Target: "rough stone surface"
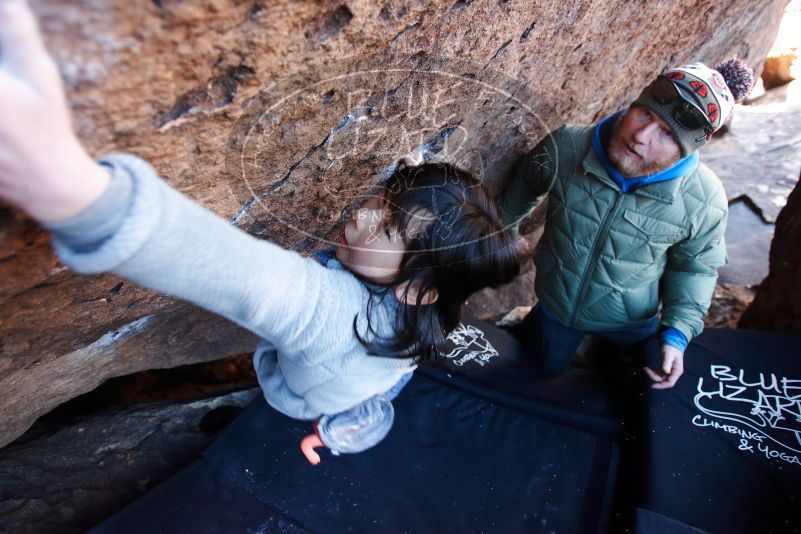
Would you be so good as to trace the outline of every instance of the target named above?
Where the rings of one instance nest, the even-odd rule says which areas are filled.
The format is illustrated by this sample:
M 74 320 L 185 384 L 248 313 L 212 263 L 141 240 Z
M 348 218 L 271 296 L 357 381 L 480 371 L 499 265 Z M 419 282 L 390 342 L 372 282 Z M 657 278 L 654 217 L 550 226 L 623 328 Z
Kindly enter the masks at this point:
M 783 85 L 797 78 L 800 65 L 797 62 L 799 47 L 801 43 L 798 33 L 799 24 L 801 24 L 801 0 L 791 0 L 786 7 L 776 38 L 765 62 L 761 77 L 766 90 Z
M 745 286 L 723 282 L 719 282 L 713 294 L 713 297 L 709 312 L 704 318 L 705 327 L 728 328 L 736 328 L 739 320 L 742 314 L 749 304 L 753 301 L 756 290 L 751 286 Z
M 67 533 L 84 532 L 137 498 L 196 459 L 217 433 L 228 423 L 260 392 L 256 388 L 209 399 L 180 404 L 160 403 L 126 407 L 53 421 L 45 418 L 19 439 L 0 451 L 0 520 L 4 534 L 28 532 Z
M 65 79 L 77 131 L 93 154 L 127 150 L 149 159 L 172 185 L 253 233 L 307 253 L 335 234 L 342 213 L 405 150 L 421 145 L 428 158 L 444 158 L 481 173 L 496 190 L 512 161 L 547 130 L 564 122 L 589 123 L 625 105 L 654 74 L 670 64 L 698 59 L 709 63 L 739 55 L 759 69 L 775 35 L 786 0 L 680 0 L 669 4 L 602 0 L 537 2 L 484 0 L 269 2 L 249 0 L 154 1 L 150 2 L 41 0 L 32 2 Z M 0 211 L 0 428 L 0 445 L 21 434 L 36 418 L 64 400 L 88 390 L 106 378 L 143 369 L 208 360 L 243 351 L 254 339 L 222 321 L 108 275 L 80 279 L 60 265 L 51 253 L 46 235 L 14 210 Z M 361 69 L 359 76 L 332 78 Z
M 64 354 L 51 354 L 7 370 L 2 374 L 3 394 L 1 399 L 3 416 L 0 420 L 0 434 L 6 442 L 21 434 L 36 418 L 69 399 L 92 390 L 110 377 L 129 374 L 145 369 L 171 367 L 183 364 L 195 358 L 199 360 L 252 350 L 257 340 L 255 336 L 211 314 L 190 309 L 188 305 L 172 303 L 160 313 L 147 315 L 135 321 L 119 326 L 85 346 Z M 48 332 L 47 327 L 31 324 L 29 331 Z M 47 315 L 44 320 L 56 319 Z
M 796 59 L 796 53 L 788 53 L 782 55 L 774 56 L 767 58 L 761 75 L 765 89 L 769 89 L 783 85 L 792 81 L 795 79 L 791 72 L 791 68 Z
M 801 250 L 798 245 L 801 240 L 801 183 L 795 187 L 786 204 L 780 213 L 777 220 L 774 239 L 770 251 L 770 270 L 767 277 L 758 288 L 755 298 L 742 316 L 738 324 L 740 328 L 796 333 L 801 333 L 801 266 Z
M 514 308 L 521 306 L 532 306 L 536 304 L 537 300 L 534 288 L 536 269 L 531 258 L 533 252 L 543 233 L 547 207 L 547 196 L 533 211 L 529 218 L 521 224 L 520 231 L 522 238 L 525 242 L 527 251 L 521 265 L 521 272 L 513 281 L 497 288 L 487 288 L 472 295 L 465 305 L 464 311 L 477 318 L 492 321 L 507 313 Z
M 216 360 L 161 369 L 152 369 L 109 379 L 91 392 L 79 396 L 61 405 L 47 416 L 55 417 L 61 414 L 96 411 L 100 407 L 106 407 L 167 401 L 176 402 L 185 402 L 200 398 L 207 398 L 258 386 L 255 370 L 252 364 L 252 354 L 229 356 Z
M 768 258 L 770 245 L 773 235 L 774 225 L 763 222 L 749 203 L 742 201 L 737 201 L 729 205 L 729 215 L 726 232 L 726 244 L 728 263 L 718 270 L 718 283 L 736 284 L 743 286 L 751 286 L 759 284 L 768 273 Z
M 737 105 L 733 113 L 731 125 L 728 131 L 700 150 L 702 161 L 715 171 L 722 181 L 730 202 L 745 196 L 766 222 L 773 223 L 798 179 L 798 172 L 801 167 L 801 103 L 797 100 L 768 103 L 765 99 L 748 106 Z

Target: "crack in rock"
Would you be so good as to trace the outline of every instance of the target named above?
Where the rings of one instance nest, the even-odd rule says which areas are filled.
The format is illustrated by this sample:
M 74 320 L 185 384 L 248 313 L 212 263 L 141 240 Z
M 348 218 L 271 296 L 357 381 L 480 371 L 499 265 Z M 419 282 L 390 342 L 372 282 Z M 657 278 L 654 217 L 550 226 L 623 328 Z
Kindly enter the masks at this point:
M 212 112 L 227 106 L 233 102 L 239 86 L 245 80 L 253 77 L 255 73 L 251 68 L 242 65 L 227 68 L 225 73 L 210 80 L 202 87 L 196 88 L 179 97 L 168 111 L 160 113 L 157 117 L 157 131 L 163 132 L 181 123 L 189 116 L 204 112 Z
M 353 18 L 353 14 L 346 4 L 342 4 L 330 15 L 326 21 L 320 28 L 313 32 L 306 34 L 307 39 L 311 40 L 314 44 L 319 45 L 329 40 L 338 34 L 350 23 Z

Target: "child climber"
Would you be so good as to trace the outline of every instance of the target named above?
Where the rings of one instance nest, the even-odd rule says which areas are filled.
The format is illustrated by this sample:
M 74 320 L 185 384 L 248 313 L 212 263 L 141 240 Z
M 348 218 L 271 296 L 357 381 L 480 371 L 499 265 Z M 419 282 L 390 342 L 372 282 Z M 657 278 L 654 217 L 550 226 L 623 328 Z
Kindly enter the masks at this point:
M 290 417 L 316 421 L 315 434 L 303 440 L 303 451 L 312 463 L 320 461 L 313 448 L 324 445 L 336 452 L 359 452 L 382 440 L 392 425 L 391 400 L 403 387 L 417 363 L 434 360 L 448 333 L 458 324 L 461 305 L 476 290 L 510 280 L 518 270 L 513 236 L 504 230 L 486 190 L 469 173 L 441 163 L 400 168 L 345 226 L 336 253 L 313 260 L 251 236 L 169 187 L 146 162 L 131 155 L 115 155 L 92 161 L 73 133 L 58 71 L 45 50 L 34 19 L 24 0 L 0 0 L 0 160 L 0 197 L 26 211 L 53 233 L 53 246 L 66 265 L 81 273 L 111 272 L 218 313 L 261 336 L 253 361 L 268 404 Z

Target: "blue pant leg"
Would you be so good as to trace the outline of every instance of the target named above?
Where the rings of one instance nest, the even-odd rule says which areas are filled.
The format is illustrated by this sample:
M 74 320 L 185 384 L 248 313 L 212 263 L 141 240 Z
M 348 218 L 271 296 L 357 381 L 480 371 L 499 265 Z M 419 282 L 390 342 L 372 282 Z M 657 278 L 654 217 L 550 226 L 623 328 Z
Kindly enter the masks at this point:
M 594 332 L 594 334 L 617 345 L 624 346 L 628 346 L 643 340 L 655 334 L 659 326 L 659 317 L 655 317 L 649 322 L 644 325 L 636 327 L 618 331 Z
M 576 350 L 585 336 L 584 332 L 567 327 L 547 315 L 540 305 L 537 305 L 523 321 L 517 331 L 519 339 L 523 345 L 525 353 L 535 364 L 538 371 L 547 375 L 556 375 L 566 370 Z
M 413 372 L 409 372 L 402 376 L 400 380 L 389 390 L 384 394 L 385 398 L 390 401 L 394 400 L 410 380 L 413 376 Z

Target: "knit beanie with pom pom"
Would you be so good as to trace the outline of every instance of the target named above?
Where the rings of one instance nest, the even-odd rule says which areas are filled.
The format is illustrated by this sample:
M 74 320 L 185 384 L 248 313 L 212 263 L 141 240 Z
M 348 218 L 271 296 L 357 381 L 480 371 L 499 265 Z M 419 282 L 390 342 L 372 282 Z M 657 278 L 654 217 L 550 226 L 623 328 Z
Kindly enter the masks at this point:
M 743 100 L 748 94 L 754 83 L 753 70 L 739 59 L 733 59 L 716 65 L 714 70 L 699 62 L 668 69 L 646 88 L 632 104 L 649 108 L 668 124 L 681 150 L 682 156 L 686 156 L 708 142 L 713 134 L 728 120 L 734 108 L 734 104 Z

